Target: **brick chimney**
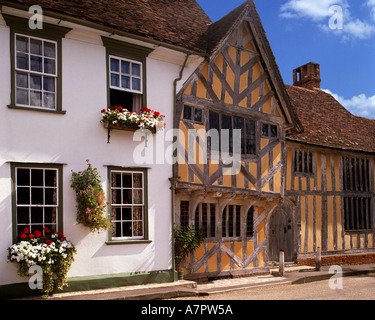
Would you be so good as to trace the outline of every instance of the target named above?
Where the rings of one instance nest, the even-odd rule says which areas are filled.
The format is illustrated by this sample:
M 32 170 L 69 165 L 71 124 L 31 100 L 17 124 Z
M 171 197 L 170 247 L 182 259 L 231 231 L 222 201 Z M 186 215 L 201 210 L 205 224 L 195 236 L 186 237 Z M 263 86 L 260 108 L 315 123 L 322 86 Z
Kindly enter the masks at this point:
M 307 64 L 293 70 L 293 85 L 296 86 L 305 88 L 313 90 L 314 89 L 320 89 L 321 80 L 320 75 L 320 65 L 316 63 L 311 62 Z

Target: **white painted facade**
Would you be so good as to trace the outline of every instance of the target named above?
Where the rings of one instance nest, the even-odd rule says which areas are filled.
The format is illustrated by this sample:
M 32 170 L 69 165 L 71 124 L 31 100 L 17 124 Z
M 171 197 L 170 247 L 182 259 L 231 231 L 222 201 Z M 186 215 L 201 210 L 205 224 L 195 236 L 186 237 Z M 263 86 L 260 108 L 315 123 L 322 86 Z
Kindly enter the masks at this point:
M 78 252 L 68 277 L 78 277 L 149 271 L 172 270 L 171 234 L 172 216 L 170 183 L 168 178 L 172 177 L 172 166 L 166 162 L 162 164 L 144 165 L 148 168 L 148 226 L 150 243 L 107 245 L 106 241 L 108 236 L 107 232 L 99 233 L 90 233 L 88 228 L 77 225 L 75 193 L 70 187 L 71 171 L 80 171 L 86 168 L 86 159 L 99 170 L 103 184 L 103 189 L 108 192 L 107 179 L 107 166 L 140 167 L 133 159 L 133 149 L 141 143 L 133 141 L 133 134 L 129 132 L 112 130 L 110 144 L 107 143 L 107 131 L 100 122 L 102 109 L 107 108 L 107 78 L 106 51 L 100 36 L 110 36 L 106 33 L 64 21 L 59 24 L 73 29 L 62 40 L 62 108 L 67 114 L 60 114 L 7 108 L 11 101 L 11 83 L 10 30 L 0 14 L 0 104 L 2 115 L 0 119 L 0 258 L 0 286 L 27 281 L 17 276 L 16 265 L 6 262 L 7 248 L 12 245 L 12 201 L 11 162 L 51 164 L 63 164 L 63 231 L 67 238 L 75 244 Z M 154 109 L 166 115 L 166 131 L 172 128 L 174 101 L 173 82 L 179 76 L 186 54 L 161 47 L 157 47 L 147 58 L 147 107 Z M 192 57 L 186 66 L 182 80 L 177 83 L 177 92 L 187 78 L 200 63 L 202 58 Z M 3 8 L 6 13 L 25 17 L 29 17 L 28 13 L 9 8 Z M 123 38 L 115 36 L 119 39 L 152 48 L 151 44 Z M 44 22 L 57 23 L 58 20 L 46 17 Z M 157 139 L 155 135 L 148 139 Z M 166 142 L 165 147 L 172 143 Z

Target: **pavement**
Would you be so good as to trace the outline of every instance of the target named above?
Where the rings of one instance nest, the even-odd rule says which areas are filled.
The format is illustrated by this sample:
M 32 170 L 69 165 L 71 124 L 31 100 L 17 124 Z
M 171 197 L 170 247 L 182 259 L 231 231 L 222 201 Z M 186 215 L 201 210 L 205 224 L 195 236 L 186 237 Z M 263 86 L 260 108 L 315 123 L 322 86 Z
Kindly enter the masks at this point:
M 236 278 L 221 279 L 205 282 L 198 282 L 185 280 L 181 280 L 171 283 L 152 284 L 122 287 L 106 289 L 55 294 L 47 299 L 49 300 L 162 300 L 183 297 L 195 297 L 233 291 L 242 290 L 266 286 L 289 285 L 300 284 L 329 279 L 334 275 L 330 270 L 330 266 L 323 266 L 320 271 L 316 271 L 315 267 L 291 265 L 285 267 L 284 276 L 280 276 L 278 268 L 271 268 L 270 273 L 266 275 Z M 375 264 L 364 264 L 360 265 L 341 265 L 343 277 L 375 274 Z M 43 298 L 37 297 L 28 298 L 28 300 L 39 300 Z

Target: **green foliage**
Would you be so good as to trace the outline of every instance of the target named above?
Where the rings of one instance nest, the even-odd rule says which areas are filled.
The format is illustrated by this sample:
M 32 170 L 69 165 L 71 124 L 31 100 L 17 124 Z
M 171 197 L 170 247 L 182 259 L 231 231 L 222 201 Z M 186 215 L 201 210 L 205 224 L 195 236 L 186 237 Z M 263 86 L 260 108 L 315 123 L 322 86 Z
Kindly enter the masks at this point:
M 174 229 L 175 251 L 175 260 L 177 268 L 179 267 L 180 263 L 188 257 L 190 253 L 199 247 L 203 241 L 204 241 L 205 237 L 202 230 L 196 231 L 193 226 L 182 228 L 179 226 L 175 226 Z
M 92 167 L 88 160 L 86 160 L 88 168 L 83 171 L 76 172 L 72 172 L 71 187 L 76 191 L 77 211 L 77 222 L 90 228 L 91 231 L 99 231 L 111 229 L 112 225 L 110 219 L 105 213 L 107 203 L 105 203 L 105 195 L 102 186 L 99 174 L 97 169 Z

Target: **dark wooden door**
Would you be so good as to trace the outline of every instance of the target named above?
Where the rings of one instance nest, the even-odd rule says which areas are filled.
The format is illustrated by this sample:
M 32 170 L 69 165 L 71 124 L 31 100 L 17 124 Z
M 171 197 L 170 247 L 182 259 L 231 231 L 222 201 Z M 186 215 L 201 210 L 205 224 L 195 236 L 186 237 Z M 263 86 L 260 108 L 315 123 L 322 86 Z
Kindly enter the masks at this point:
M 276 209 L 272 215 L 270 219 L 269 226 L 269 261 L 279 261 L 279 255 L 281 250 L 285 251 L 284 252 L 285 261 L 289 262 L 293 261 L 293 241 L 292 218 L 288 213 L 282 209 Z

